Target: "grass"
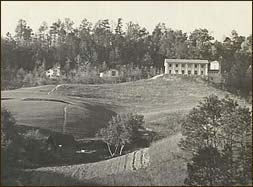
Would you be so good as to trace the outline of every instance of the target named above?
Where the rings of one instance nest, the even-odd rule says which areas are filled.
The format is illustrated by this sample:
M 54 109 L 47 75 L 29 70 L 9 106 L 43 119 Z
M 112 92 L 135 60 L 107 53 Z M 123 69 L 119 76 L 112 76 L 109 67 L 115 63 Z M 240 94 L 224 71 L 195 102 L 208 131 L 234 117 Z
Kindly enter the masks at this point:
M 83 103 L 78 100 L 72 99 L 66 97 L 49 95 L 47 94 L 53 87 L 45 86 L 47 87 L 19 89 L 10 91 L 2 91 L 2 106 L 8 108 L 13 114 L 17 122 L 17 125 L 23 125 L 45 129 L 59 132 L 63 132 L 64 116 L 64 107 L 68 106 L 67 107 L 67 120 L 65 132 L 69 134 L 73 134 L 76 138 L 93 137 L 97 130 L 102 127 L 106 125 L 106 122 L 110 120 L 111 116 L 115 114 L 114 112 L 106 108 L 98 103 L 93 103 L 85 102 Z M 7 96 L 13 98 L 7 100 L 5 99 Z
M 180 150 L 177 144 L 181 137 L 180 130 L 180 122 L 189 111 L 194 107 L 206 96 L 213 94 L 223 97 L 229 93 L 215 88 L 202 81 L 191 80 L 175 77 L 166 79 L 160 78 L 153 80 L 141 80 L 133 82 L 114 84 L 88 85 L 81 85 L 80 84 L 59 86 L 57 90 L 50 95 L 46 94 L 55 87 L 49 86 L 20 89 L 9 91 L 2 91 L 2 105 L 7 107 L 13 113 L 17 120 L 17 124 L 58 131 L 62 132 L 64 116 L 63 109 L 67 106 L 67 115 L 66 132 L 82 138 L 93 137 L 96 131 L 105 125 L 112 115 L 119 112 L 135 112 L 144 115 L 145 126 L 153 130 L 158 133 L 158 137 L 148 150 L 150 157 L 150 166 L 139 170 L 120 173 L 114 172 L 120 167 L 121 159 L 128 157 L 131 153 L 114 159 L 88 164 L 57 167 L 41 168 L 36 171 L 33 171 L 35 176 L 33 184 L 37 185 L 36 181 L 48 180 L 48 174 L 43 175 L 41 179 L 39 172 L 49 173 L 53 172 L 57 177 L 56 185 L 58 180 L 62 182 L 61 178 L 71 179 L 75 178 L 83 184 L 120 185 L 182 185 L 186 174 L 186 164 L 185 160 L 189 156 Z M 36 100 L 24 101 L 23 98 L 41 98 Z M 52 100 L 59 100 L 69 103 L 56 102 Z
M 151 146 L 148 150 L 150 161 L 149 167 L 142 168 L 135 170 L 131 168 L 133 156 L 133 153 L 114 158 L 109 160 L 94 163 L 56 167 L 46 167 L 32 170 L 34 180 L 36 180 L 42 185 L 52 185 L 47 182 L 50 177 L 39 177 L 43 174 L 47 175 L 52 172 L 56 176 L 61 176 L 57 179 L 66 178 L 66 179 L 71 178 L 80 182 L 80 184 L 84 184 L 89 183 L 99 185 L 126 185 L 131 186 L 142 185 L 182 185 L 186 174 L 186 164 L 185 159 L 187 159 L 187 155 L 178 148 L 177 144 L 182 136 L 180 133 L 170 137 L 159 141 L 151 145 Z M 62 179 L 58 183 L 54 180 L 55 185 L 62 185 Z M 126 163 L 126 169 L 124 169 L 124 163 Z M 32 184 L 37 184 L 36 182 Z
M 157 132 L 159 132 L 162 136 L 174 134 L 181 129 L 177 126 L 182 118 L 195 106 L 206 96 L 213 94 L 223 97 L 229 93 L 217 89 L 203 82 L 197 82 L 193 80 L 181 79 L 182 78 L 166 79 L 161 78 L 153 80 L 142 80 L 131 82 L 116 84 L 90 85 L 66 85 L 58 89 L 55 94 L 59 96 L 68 96 L 81 102 L 91 102 L 98 103 L 108 109 L 117 112 L 127 111 L 139 113 L 144 115 L 146 124 L 146 127 L 150 128 Z
M 144 115 L 144 119 L 147 127 L 159 133 L 159 136 L 164 137 L 179 132 L 180 128 L 179 124 L 181 119 L 195 106 L 206 96 L 213 94 L 223 97 L 229 93 L 215 88 L 204 82 L 200 82 L 183 78 L 172 77 L 168 79 L 160 78 L 152 80 L 142 80 L 131 82 L 116 84 L 83 85 L 79 84 L 63 85 L 58 87 L 58 89 L 48 96 L 48 93 L 56 86 L 50 85 L 37 87 L 25 88 L 8 91 L 2 91 L 2 106 L 6 106 L 16 117 L 18 125 L 25 125 L 57 131 L 63 133 L 64 113 L 64 107 L 67 107 L 67 120 L 65 132 L 73 135 L 77 138 L 93 137 L 98 129 L 105 126 L 112 116 L 119 112 L 135 112 Z
M 181 137 L 181 133 L 177 134 L 159 141 L 151 145 L 149 149 L 150 161 L 150 166 L 146 168 L 141 169 L 134 172 L 125 173 L 114 175 L 114 184 L 119 185 L 129 185 L 134 186 L 138 185 L 151 186 L 174 186 L 172 185 L 178 186 L 183 185 L 183 182 L 186 176 L 186 164 L 185 159 L 189 158 L 185 153 L 181 151 L 177 145 Z M 113 185 L 110 182 L 109 185 Z
M 42 127 L 46 129 L 50 128 L 52 130 L 61 131 L 61 127 L 63 122 L 63 109 L 65 105 L 61 103 L 57 103 L 44 101 L 45 102 L 35 101 L 24 101 L 13 99 L 9 101 L 2 101 L 2 106 L 3 106 L 9 109 L 13 114 L 17 122 L 17 125 L 25 125 L 35 127 Z
M 178 146 L 179 141 L 182 136 L 179 132 L 178 134 L 172 136 L 168 138 L 166 138 L 153 144 L 152 145 L 149 150 L 150 155 L 151 159 L 150 167 L 148 168 L 151 178 L 155 185 L 183 185 L 183 181 L 186 176 L 186 164 L 185 159 L 187 159 L 187 156 Z

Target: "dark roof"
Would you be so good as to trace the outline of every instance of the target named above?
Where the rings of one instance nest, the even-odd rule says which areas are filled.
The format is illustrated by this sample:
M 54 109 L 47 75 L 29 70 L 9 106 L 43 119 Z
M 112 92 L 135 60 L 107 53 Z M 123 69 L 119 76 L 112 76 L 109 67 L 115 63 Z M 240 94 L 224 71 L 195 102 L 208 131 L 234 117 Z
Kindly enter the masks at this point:
M 208 64 L 208 60 L 193 59 L 164 59 L 166 60 L 163 62 L 167 63 L 183 63 L 196 64 L 194 63 L 203 64 Z

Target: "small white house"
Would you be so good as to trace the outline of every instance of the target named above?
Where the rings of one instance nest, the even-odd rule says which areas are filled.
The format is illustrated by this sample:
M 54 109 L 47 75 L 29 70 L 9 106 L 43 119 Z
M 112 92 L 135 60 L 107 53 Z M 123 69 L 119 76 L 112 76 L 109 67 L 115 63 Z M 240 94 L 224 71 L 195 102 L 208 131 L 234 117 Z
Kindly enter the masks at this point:
M 115 78 L 119 77 L 119 71 L 115 69 L 110 69 L 110 70 L 103 72 L 100 73 L 100 77 L 103 78 Z
M 210 61 L 210 66 L 209 71 L 220 71 L 220 63 L 217 61 L 212 61 L 211 63 Z
M 60 66 L 55 66 L 57 67 L 54 67 L 50 69 L 45 72 L 47 77 L 53 79 L 53 78 L 57 78 L 60 77 Z
M 216 61 L 211 61 L 209 64 L 208 76 L 208 80 L 211 82 L 218 84 L 224 83 L 224 80 L 221 73 L 221 69 L 220 62 Z

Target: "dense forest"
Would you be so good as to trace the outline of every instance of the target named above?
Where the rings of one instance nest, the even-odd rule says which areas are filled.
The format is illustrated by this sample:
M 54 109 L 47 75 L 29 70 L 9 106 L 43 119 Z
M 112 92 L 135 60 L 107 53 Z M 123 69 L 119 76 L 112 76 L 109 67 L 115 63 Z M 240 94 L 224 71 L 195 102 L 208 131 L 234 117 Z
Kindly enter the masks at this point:
M 251 95 L 252 85 L 252 35 L 248 36 L 240 36 L 235 30 L 231 31 L 231 36 L 227 36 L 223 41 L 219 41 L 215 40 L 208 30 L 200 28 L 196 29 L 190 33 L 186 33 L 181 30 L 175 30 L 166 27 L 165 23 L 158 23 L 153 31 L 150 34 L 147 29 L 135 23 L 131 22 L 124 24 L 121 18 L 114 21 L 106 19 L 97 21 L 94 25 L 85 18 L 78 27 L 74 27 L 74 23 L 69 17 L 62 20 L 59 19 L 50 26 L 44 21 L 36 32 L 29 26 L 25 20 L 20 19 L 17 24 L 14 37 L 9 33 L 1 37 L 1 81 L 2 89 L 10 89 L 25 86 L 35 86 L 49 83 L 44 74 L 46 70 L 58 64 L 65 73 L 65 79 L 70 82 L 93 83 L 99 83 L 97 74 L 109 68 L 116 68 L 135 76 L 134 80 L 140 78 L 146 78 L 147 76 L 162 72 L 164 58 L 204 59 L 220 61 L 222 73 L 226 80 L 225 86 L 235 93 L 246 95 Z M 84 80 L 89 78 L 89 82 Z

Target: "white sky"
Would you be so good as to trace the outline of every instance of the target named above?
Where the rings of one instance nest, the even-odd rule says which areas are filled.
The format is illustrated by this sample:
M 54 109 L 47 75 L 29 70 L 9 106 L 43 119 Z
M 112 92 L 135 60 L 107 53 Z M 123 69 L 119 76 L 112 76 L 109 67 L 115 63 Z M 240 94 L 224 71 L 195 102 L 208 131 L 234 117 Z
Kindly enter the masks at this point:
M 145 1 L 117 1 L 87 1 L 56 1 L 32 1 L 1 1 L 1 34 L 2 36 L 9 32 L 13 34 L 16 26 L 19 19 L 25 19 L 30 27 L 36 32 L 43 21 L 47 22 L 49 26 L 60 17 L 61 21 L 65 18 L 70 18 L 75 22 L 75 26 L 79 26 L 82 19 L 86 18 L 94 24 L 96 22 L 100 19 L 108 19 L 116 21 L 119 17 L 123 18 L 123 23 L 131 21 L 138 23 L 143 27 L 146 27 L 150 33 L 159 22 L 164 22 L 166 26 L 172 28 L 173 30 L 180 29 L 184 32 L 190 32 L 197 28 L 207 28 L 217 40 L 221 40 L 225 34 L 228 37 L 233 29 L 237 31 L 241 35 L 247 36 L 252 33 L 252 1 L 246 1 L 241 2 L 237 1 L 210 1 L 203 2 L 193 1 L 189 2 L 183 1 Z

